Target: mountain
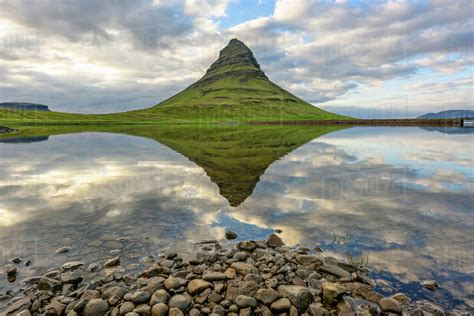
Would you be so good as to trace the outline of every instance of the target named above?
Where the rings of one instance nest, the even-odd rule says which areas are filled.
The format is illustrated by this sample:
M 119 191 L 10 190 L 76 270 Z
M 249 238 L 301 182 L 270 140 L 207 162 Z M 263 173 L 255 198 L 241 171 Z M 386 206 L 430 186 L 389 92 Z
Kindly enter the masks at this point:
M 237 39 L 232 39 L 226 47 L 221 50 L 218 59 L 209 67 L 204 76 L 181 92 L 149 109 L 133 111 L 136 116 L 145 112 L 179 119 L 192 118 L 203 118 L 207 120 L 229 121 L 250 120 L 333 119 L 341 119 L 345 117 L 322 110 L 306 102 L 271 82 L 262 69 L 251 51 L 244 43 Z
M 268 121 L 332 120 L 350 119 L 349 118 L 322 110 L 304 101 L 273 83 L 262 70 L 251 50 L 242 42 L 233 38 L 226 47 L 221 50 L 218 59 L 212 64 L 203 77 L 176 95 L 150 108 L 119 113 L 103 114 L 82 114 L 55 112 L 32 112 L 0 111 L 0 123 L 6 123 L 10 121 L 60 123 L 72 123 L 76 124 L 109 122 L 124 123 L 210 123 L 233 122 Z
M 474 110 L 446 110 L 448 111 L 443 111 L 436 113 L 428 113 L 420 116 L 416 119 L 457 119 L 474 118 Z
M 0 103 L 0 109 L 19 110 L 27 110 L 46 111 L 50 111 L 48 107 L 48 106 L 40 104 L 33 103 L 15 102 L 3 102 L 5 103 Z

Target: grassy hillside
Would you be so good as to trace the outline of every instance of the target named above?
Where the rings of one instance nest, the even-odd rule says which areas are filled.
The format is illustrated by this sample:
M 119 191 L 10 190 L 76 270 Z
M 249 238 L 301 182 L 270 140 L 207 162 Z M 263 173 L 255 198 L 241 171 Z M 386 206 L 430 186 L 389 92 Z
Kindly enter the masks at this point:
M 180 153 L 204 169 L 208 176 L 219 188 L 220 194 L 228 200 L 231 206 L 238 206 L 252 193 L 261 176 L 272 163 L 309 141 L 322 135 L 341 129 L 341 127 L 331 126 L 253 126 L 245 125 L 233 126 L 211 125 L 195 125 L 191 124 L 179 125 L 171 125 L 165 124 L 160 126 L 146 125 L 105 126 L 83 125 L 57 126 L 37 126 L 31 127 L 19 126 L 20 131 L 7 134 L 0 134 L 0 142 L 25 142 L 47 140 L 47 136 L 72 133 L 87 132 L 111 132 L 146 137 L 157 141 Z
M 244 43 L 234 39 L 220 53 L 219 57 L 211 66 L 202 78 L 178 94 L 150 108 L 120 113 L 98 115 L 37 111 L 0 110 L 0 124 L 17 123 L 65 123 L 72 124 L 117 122 L 116 123 L 205 123 L 230 122 L 273 121 L 313 120 L 346 119 L 346 117 L 324 111 L 302 100 L 281 88 L 269 80 L 251 52 Z

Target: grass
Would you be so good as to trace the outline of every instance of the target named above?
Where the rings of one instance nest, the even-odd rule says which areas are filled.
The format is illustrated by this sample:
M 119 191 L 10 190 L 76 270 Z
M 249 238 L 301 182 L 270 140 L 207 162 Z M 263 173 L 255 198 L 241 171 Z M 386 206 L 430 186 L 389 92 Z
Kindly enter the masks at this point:
M 261 176 L 272 163 L 309 141 L 325 134 L 341 129 L 341 127 L 331 126 L 255 126 L 245 125 L 231 126 L 195 124 L 173 125 L 111 125 L 81 125 L 59 126 L 52 125 L 42 126 L 31 126 L 19 125 L 15 126 L 19 131 L 7 134 L 0 134 L 0 141 L 25 139 L 29 141 L 33 141 L 42 137 L 62 134 L 86 132 L 110 132 L 150 138 L 180 153 L 204 169 L 208 176 L 219 188 L 220 194 L 228 200 L 231 206 L 238 206 L 252 193 Z

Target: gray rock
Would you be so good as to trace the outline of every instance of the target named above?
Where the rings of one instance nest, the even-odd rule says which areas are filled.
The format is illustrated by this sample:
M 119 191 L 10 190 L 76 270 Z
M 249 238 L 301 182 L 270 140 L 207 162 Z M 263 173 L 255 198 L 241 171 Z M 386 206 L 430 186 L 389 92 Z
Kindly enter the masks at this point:
M 175 295 L 170 299 L 169 304 L 168 304 L 170 308 L 177 308 L 183 311 L 184 311 L 188 310 L 191 305 L 192 302 L 190 297 L 186 295 L 182 295 L 178 294 L 180 295 Z
M 382 298 L 378 303 L 380 307 L 383 312 L 388 312 L 399 313 L 401 312 L 401 308 L 397 300 L 396 300 L 392 298 Z
M 204 280 L 198 279 L 194 279 L 189 282 L 187 287 L 188 291 L 191 295 L 194 295 L 200 293 L 206 289 L 212 287 L 212 285 L 211 283 Z
M 24 310 L 28 310 L 32 304 L 31 299 L 29 298 L 25 298 L 16 301 L 10 306 L 5 310 L 5 315 L 9 315 L 18 313 Z
M 244 276 L 253 271 L 257 271 L 256 267 L 250 264 L 241 262 L 235 262 L 231 264 L 231 268 L 232 268 L 239 274 Z
M 346 277 L 350 277 L 351 275 L 349 272 L 343 269 L 337 265 L 330 265 L 324 264 L 324 265 L 319 267 L 318 270 L 323 272 L 331 274 L 337 276 L 341 278 Z
M 249 307 L 254 308 L 257 306 L 257 302 L 255 298 L 244 295 L 240 295 L 236 297 L 234 301 L 240 308 L 245 308 Z
M 275 234 L 272 234 L 268 237 L 267 242 L 268 246 L 271 248 L 276 248 L 281 247 L 285 245 L 281 238 Z
M 257 247 L 255 243 L 251 241 L 243 241 L 237 244 L 237 248 L 240 250 L 250 251 L 250 252 L 256 249 Z
M 270 305 L 272 303 L 276 300 L 280 298 L 281 296 L 278 292 L 272 289 L 259 289 L 256 294 L 256 298 L 264 304 L 266 305 Z
M 55 252 L 57 254 L 61 254 L 69 252 L 71 249 L 71 247 L 60 247 L 62 248 L 58 248 Z
M 131 302 L 125 302 L 120 306 L 119 313 L 121 315 L 125 315 L 127 313 L 132 312 L 135 308 L 135 304 Z
M 91 299 L 86 305 L 83 312 L 85 316 L 104 316 L 109 309 L 109 305 L 105 300 L 101 299 Z
M 160 303 L 166 304 L 168 302 L 169 298 L 169 294 L 163 289 L 158 289 L 160 290 L 155 291 L 152 296 L 150 300 L 150 305 L 153 306 Z
M 176 308 L 171 308 L 168 315 L 171 316 L 184 316 L 184 314 L 180 309 Z
M 214 271 L 205 271 L 203 274 L 202 278 L 203 280 L 213 282 L 218 281 L 222 281 L 227 279 L 225 273 Z
M 64 284 L 77 284 L 81 283 L 83 279 L 82 276 L 76 273 L 72 272 L 65 272 L 60 275 L 60 281 Z
M 151 310 L 151 316 L 164 316 L 168 315 L 168 307 L 167 305 L 162 303 L 154 304 Z
M 94 273 L 92 272 L 97 272 L 100 268 L 100 264 L 98 263 L 91 263 L 87 268 L 88 271 Z
M 311 255 L 297 255 L 295 258 L 298 263 L 305 266 L 317 265 L 318 266 L 322 264 L 322 260 L 319 257 Z
M 133 294 L 130 300 L 134 303 L 137 304 L 141 304 L 149 301 L 151 296 L 151 295 L 149 292 L 145 291 L 138 291 L 134 293 Z
M 117 256 L 117 257 L 112 258 L 107 260 L 104 264 L 105 267 L 112 267 L 120 265 L 121 261 L 120 257 Z
M 217 315 L 224 316 L 226 312 L 224 308 L 225 307 L 219 306 L 221 305 L 217 305 L 213 307 L 212 313 L 213 315 Z
M 225 235 L 226 239 L 231 240 L 233 240 L 237 238 L 238 236 L 235 232 L 228 230 L 225 233 Z
M 169 277 L 168 277 L 164 283 L 165 288 L 168 290 L 172 289 L 176 289 L 180 287 L 181 285 L 181 281 L 177 278 L 171 276 Z
M 84 266 L 84 263 L 79 261 L 71 261 L 73 262 L 68 262 L 62 265 L 61 268 L 64 271 L 69 271 L 77 269 Z
M 287 312 L 290 308 L 291 307 L 291 303 L 289 299 L 287 298 L 281 298 L 276 301 L 272 303 L 270 307 L 273 312 L 278 314 Z
M 310 304 L 312 300 L 312 296 L 310 290 L 306 287 L 303 286 L 289 285 L 278 286 L 278 291 L 280 295 L 287 298 L 291 301 L 293 305 L 295 305 L 300 313 L 305 312 Z
M 325 304 L 330 305 L 334 305 L 338 302 L 342 295 L 346 292 L 346 288 L 338 284 L 329 282 L 326 282 L 322 284 L 323 296 L 323 300 Z
M 141 304 L 136 307 L 134 307 L 136 308 L 132 311 L 140 315 L 150 315 L 151 307 L 149 305 L 145 304 Z
M 438 287 L 439 286 L 437 282 L 434 280 L 424 280 L 426 281 L 422 281 L 421 284 L 422 286 L 432 291 L 435 291 Z

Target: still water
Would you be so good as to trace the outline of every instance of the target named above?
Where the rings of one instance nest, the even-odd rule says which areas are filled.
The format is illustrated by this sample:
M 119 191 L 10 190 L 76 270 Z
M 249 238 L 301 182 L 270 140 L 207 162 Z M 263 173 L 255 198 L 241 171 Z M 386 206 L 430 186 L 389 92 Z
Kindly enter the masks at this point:
M 388 280 L 390 288 L 377 288 L 383 294 L 401 291 L 419 298 L 429 298 L 446 307 L 472 308 L 474 301 L 473 229 L 474 181 L 474 135 L 470 129 L 437 129 L 370 127 L 254 127 L 130 126 L 103 128 L 82 127 L 66 128 L 38 128 L 0 140 L 0 268 L 16 256 L 34 261 L 30 267 L 21 267 L 18 281 L 8 284 L 4 273 L 0 273 L 0 293 L 19 286 L 23 278 L 43 273 L 49 268 L 73 260 L 83 261 L 87 264 L 111 258 L 111 253 L 120 253 L 129 269 L 134 269 L 148 255 L 156 256 L 170 248 L 187 251 L 191 243 L 206 239 L 223 240 L 226 228 L 235 231 L 241 239 L 264 239 L 276 229 L 282 230 L 281 236 L 288 245 L 320 246 L 324 254 L 368 259 L 373 278 Z M 439 282 L 441 288 L 435 293 L 423 288 L 417 282 L 432 278 Z M 69 253 L 58 255 L 53 252 L 64 245 L 72 248 Z

